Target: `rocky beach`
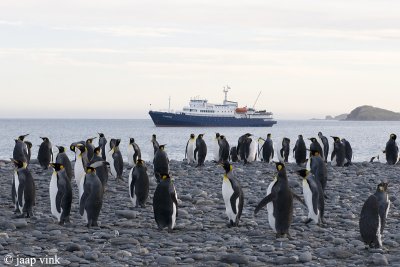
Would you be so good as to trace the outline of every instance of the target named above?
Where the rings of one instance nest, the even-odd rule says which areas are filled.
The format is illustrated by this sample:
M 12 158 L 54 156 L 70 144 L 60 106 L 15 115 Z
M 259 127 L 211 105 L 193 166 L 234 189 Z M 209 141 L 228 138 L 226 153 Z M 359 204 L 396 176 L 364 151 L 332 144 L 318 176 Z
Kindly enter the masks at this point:
M 294 216 L 289 238 L 276 239 L 268 223 L 266 208 L 254 216 L 254 208 L 266 194 L 266 189 L 276 172 L 275 165 L 259 162 L 246 165 L 234 163 L 234 173 L 242 185 L 245 197 L 243 213 L 239 228 L 229 228 L 221 191 L 223 168 L 207 160 L 205 167 L 195 168 L 183 162 L 172 160 L 170 166 L 179 200 L 177 225 L 172 233 L 158 230 L 153 216 L 152 199 L 156 185 L 151 164 L 147 161 L 148 173 L 151 179 L 150 194 L 146 208 L 132 208 L 127 187 L 129 168 L 124 167 L 123 182 L 118 182 L 113 178 L 109 179 L 99 219 L 99 227 L 87 228 L 78 211 L 78 194 L 76 185 L 73 181 L 73 200 L 70 223 L 63 226 L 57 224 L 50 211 L 49 186 L 52 170 L 43 170 L 34 162 L 29 166 L 36 184 L 36 204 L 33 218 L 17 218 L 11 199 L 11 188 L 14 168 L 10 162 L 4 161 L 0 162 L 1 193 L 0 198 L 0 243 L 1 267 L 5 257 L 12 258 L 11 266 L 16 266 L 18 259 L 52 257 L 57 259 L 60 266 L 129 266 L 144 265 L 157 266 L 161 265 L 212 266 L 260 266 L 281 265 L 304 266 L 400 266 L 400 233 L 399 212 L 400 202 L 398 198 L 400 165 L 390 166 L 377 162 L 372 163 L 360 162 L 346 168 L 332 167 L 328 162 L 328 182 L 326 191 L 327 197 L 325 204 L 325 225 L 319 226 L 311 223 L 306 225 L 307 208 L 294 200 Z M 365 200 L 375 192 L 377 184 L 386 179 L 389 183 L 389 195 L 392 203 L 383 237 L 383 249 L 366 249 L 360 237 L 358 224 L 360 211 Z M 289 162 L 287 168 L 291 189 L 302 197 L 301 179 L 293 172 L 300 168 Z M 39 261 L 33 266 L 43 266 Z

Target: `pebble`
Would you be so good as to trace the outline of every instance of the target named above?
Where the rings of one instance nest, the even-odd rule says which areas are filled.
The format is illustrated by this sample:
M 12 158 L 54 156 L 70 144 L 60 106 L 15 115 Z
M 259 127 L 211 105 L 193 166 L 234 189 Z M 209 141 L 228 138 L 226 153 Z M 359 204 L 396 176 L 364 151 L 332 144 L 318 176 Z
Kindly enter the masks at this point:
M 157 261 L 158 264 L 163 265 L 167 265 L 176 264 L 176 261 L 174 257 L 166 256 L 161 256 L 159 257 L 158 257 L 156 261 Z
M 304 252 L 299 255 L 299 262 L 304 263 L 312 261 L 312 256 L 311 252 L 307 252 L 309 251 L 305 252 Z
M 232 264 L 236 263 L 237 264 L 248 264 L 249 261 L 247 257 L 243 255 L 237 254 L 229 254 L 221 256 L 221 257 L 220 261 L 225 263 Z
M 388 261 L 385 255 L 383 255 L 379 253 L 375 253 L 371 255 L 373 263 L 377 266 L 384 266 L 388 265 Z

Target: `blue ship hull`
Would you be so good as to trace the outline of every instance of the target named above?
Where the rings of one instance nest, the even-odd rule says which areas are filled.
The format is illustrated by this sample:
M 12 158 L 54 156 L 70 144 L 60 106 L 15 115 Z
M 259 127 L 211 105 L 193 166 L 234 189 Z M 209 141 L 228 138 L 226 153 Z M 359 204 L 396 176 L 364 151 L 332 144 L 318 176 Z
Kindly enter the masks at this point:
M 158 127 L 199 127 L 270 127 L 277 123 L 277 122 L 271 119 L 247 118 L 223 117 L 211 116 L 198 116 L 188 115 L 181 113 L 172 113 L 166 112 L 150 111 L 149 113 L 154 123 Z

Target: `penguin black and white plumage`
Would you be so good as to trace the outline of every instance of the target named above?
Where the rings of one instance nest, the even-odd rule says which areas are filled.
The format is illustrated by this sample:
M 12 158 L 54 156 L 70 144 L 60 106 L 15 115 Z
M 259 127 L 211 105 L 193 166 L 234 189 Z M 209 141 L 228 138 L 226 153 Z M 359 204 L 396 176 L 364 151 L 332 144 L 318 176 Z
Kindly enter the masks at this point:
M 245 145 L 246 163 L 253 162 L 257 160 L 257 153 L 258 143 L 254 138 L 253 140 L 253 136 L 252 136 L 245 139 Z
M 66 154 L 65 148 L 62 146 L 57 146 L 57 147 L 59 151 L 56 157 L 56 163 L 62 164 L 64 168 L 69 179 L 71 182 L 73 175 L 72 165 L 70 160 Z
M 343 139 L 341 140 L 344 145 L 345 149 L 345 162 L 344 166 L 348 166 L 352 164 L 353 151 L 350 143 L 345 138 L 341 138 Z
M 86 168 L 86 173 L 83 182 L 83 193 L 80 198 L 79 207 L 79 213 L 84 219 L 87 224 L 86 227 L 98 226 L 98 218 L 102 207 L 103 199 L 103 187 L 101 182 L 99 178 L 96 173 L 96 168 L 105 162 L 97 162 L 92 164 Z
M 159 147 L 159 144 L 156 138 L 156 134 L 153 134 L 152 137 L 151 141 L 153 146 L 154 154 L 155 155 Z
M 176 191 L 175 187 L 168 174 L 161 174 L 160 176 L 161 180 L 158 184 L 154 193 L 153 201 L 153 205 L 154 217 L 158 227 L 160 231 L 161 230 L 166 227 L 168 227 L 168 232 L 172 232 L 176 224 L 176 220 L 178 213 L 178 200 Z
M 223 162 L 228 161 L 230 152 L 230 148 L 229 144 L 224 135 L 220 135 L 219 140 L 218 138 L 219 152 L 219 158 L 218 162 Z
M 329 153 L 329 143 L 328 138 L 323 135 L 322 132 L 319 132 L 318 135 L 319 141 L 323 146 L 323 153 L 325 162 L 327 162 Z
M 294 148 L 293 151 L 294 157 L 298 166 L 303 166 L 307 161 L 307 149 L 302 135 L 299 135 Z
M 370 196 L 366 201 L 363 206 L 361 211 L 359 223 L 360 233 L 363 240 L 365 244 L 372 248 L 378 248 L 382 246 L 382 241 L 381 236 L 383 232 L 387 217 L 390 207 L 390 201 L 388 197 L 387 190 L 388 183 L 380 183 L 377 187 L 375 194 Z
M 239 160 L 236 146 L 232 147 L 231 147 L 230 151 L 230 155 L 229 160 L 232 162 L 237 162 Z
M 87 149 L 87 155 L 89 162 L 90 162 L 94 154 L 95 145 L 94 147 L 93 142 L 93 140 L 97 138 L 98 137 L 92 137 L 94 138 L 89 138 L 86 140 L 86 144 L 85 145 Z
M 25 134 L 27 135 L 22 135 L 15 139 L 15 145 L 13 151 L 13 159 L 23 162 L 25 162 L 29 163 L 28 158 L 28 149 L 27 144 L 28 143 L 24 142 L 25 137 L 29 135 L 30 134 Z
M 309 138 L 309 139 L 311 142 L 309 149 L 311 152 L 311 150 L 318 151 L 320 156 L 324 159 L 324 152 L 322 146 L 323 144 L 319 142 L 318 142 L 317 138 L 311 137 L 313 138 Z
M 311 150 L 311 153 L 309 161 L 310 161 L 310 168 L 311 172 L 315 177 L 317 181 L 319 181 L 322 187 L 322 188 L 324 192 L 327 184 L 327 177 L 328 175 L 326 163 L 317 150 Z
M 324 207 L 324 193 L 322 187 L 320 183 L 311 172 L 306 169 L 303 169 L 295 172 L 303 178 L 303 194 L 305 202 L 308 208 L 308 219 L 306 223 L 313 221 L 317 224 L 323 223 Z
M 228 226 L 230 227 L 234 226 L 238 227 L 243 208 L 244 201 L 244 197 L 242 189 L 240 184 L 238 180 L 234 176 L 232 172 L 232 165 L 225 161 L 222 165 L 225 171 L 223 178 L 222 189 L 222 195 L 224 200 L 226 211 L 228 218 L 229 222 Z
M 245 149 L 245 145 L 244 147 L 245 141 L 245 140 L 251 136 L 250 132 L 245 134 L 239 137 L 238 142 L 237 148 L 237 152 L 239 159 L 240 160 L 244 160 L 246 164 L 247 160 L 245 154 L 246 154 Z
M 215 162 L 219 162 L 220 158 L 220 148 L 219 143 L 220 133 L 216 133 L 215 138 L 213 138 L 213 142 L 212 146 L 213 144 L 212 150 L 213 148 L 213 159 Z
M 111 174 L 118 180 L 116 181 L 123 180 L 122 176 L 123 172 L 123 159 L 122 154 L 119 148 L 119 145 L 121 140 L 119 139 L 111 139 L 110 141 L 111 149 L 108 153 L 107 159 L 108 163 L 109 161 Z
M 62 225 L 66 222 L 70 222 L 69 217 L 71 209 L 72 199 L 72 188 L 70 180 L 63 165 L 59 163 L 50 163 L 54 170 L 51 178 L 49 188 L 49 192 L 51 207 L 51 211 L 52 215 L 56 218 L 59 224 Z
M 154 154 L 153 165 L 154 172 L 157 182 L 160 182 L 161 176 L 160 178 L 160 174 L 170 173 L 169 172 L 169 159 L 167 154 L 165 150 L 165 144 L 161 145 L 159 145 L 158 149 L 155 155 Z
M 13 185 L 12 194 L 12 198 L 14 202 L 16 209 L 15 211 L 20 213 L 28 218 L 33 216 L 33 207 L 35 206 L 36 196 L 36 192 L 35 183 L 33 178 L 27 166 L 27 162 L 23 162 L 19 160 L 11 159 L 15 166 Z
M 331 137 L 334 139 L 333 150 L 331 156 L 331 161 L 337 165 L 335 166 L 342 167 L 343 167 L 345 163 L 346 154 L 345 145 L 341 141 L 339 137 L 333 136 Z
M 387 164 L 392 165 L 396 164 L 398 160 L 399 156 L 399 149 L 396 141 L 397 137 L 397 135 L 392 133 L 390 136 L 389 140 L 387 141 L 386 146 L 384 152 L 386 156 L 386 158 Z
M 27 151 L 26 156 L 28 165 L 29 165 L 31 158 L 31 152 L 32 146 L 33 146 L 31 142 L 27 141 L 24 141 L 24 142 L 26 146 L 26 153 Z
M 191 134 L 189 139 L 187 142 L 185 152 L 185 158 L 188 164 L 195 163 L 194 152 L 196 143 L 196 139 L 194 134 Z
M 196 161 L 197 159 L 197 165 L 196 167 L 204 166 L 205 159 L 207 154 L 207 146 L 203 138 L 204 134 L 199 134 L 196 140 L 196 146 L 194 152 L 194 157 Z
M 102 133 L 98 133 L 99 137 L 99 139 L 98 144 L 101 149 L 102 156 L 103 160 L 106 160 L 106 155 L 107 151 L 106 150 L 107 139 L 106 139 L 104 134 Z
M 106 186 L 107 188 L 108 176 L 108 171 L 107 162 L 103 160 L 102 156 L 102 152 L 101 147 L 96 147 L 94 150 L 94 154 L 90 163 L 91 164 L 93 164 L 97 162 L 102 162 L 104 163 L 95 168 L 96 169 L 96 173 L 99 178 L 101 182 L 103 187 L 103 191 L 105 191 Z
M 38 159 L 40 165 L 43 169 L 47 170 L 51 161 L 53 161 L 52 145 L 48 138 L 46 137 L 40 137 L 43 141 L 40 146 L 39 148 L 38 155 L 37 159 Z
M 267 195 L 257 206 L 254 212 L 256 215 L 266 204 L 268 211 L 268 216 L 269 224 L 276 234 L 276 238 L 287 236 L 289 236 L 289 229 L 291 225 L 293 218 L 293 196 L 300 200 L 298 196 L 293 193 L 289 187 L 286 171 L 285 165 L 279 161 L 276 166 L 278 173 L 273 182 L 269 186 L 267 190 Z
M 134 207 L 140 206 L 140 207 L 144 208 L 149 194 L 149 178 L 147 172 L 147 168 L 143 160 L 139 159 L 134 167 L 130 170 L 128 185 L 130 198 Z
M 272 162 L 272 160 L 274 156 L 274 146 L 273 142 L 271 138 L 271 134 L 269 132 L 267 135 L 267 138 L 264 143 L 262 147 L 262 152 L 263 156 L 262 157 L 264 162 L 268 162 L 266 163 Z
M 134 167 L 138 159 L 141 159 L 141 151 L 139 147 L 135 142 L 135 140 L 134 138 L 130 138 L 129 144 L 128 147 L 128 162 L 129 166 Z
M 277 151 L 278 160 L 282 163 L 287 163 L 288 161 L 289 154 L 290 150 L 290 139 L 286 137 L 285 137 L 281 140 L 283 141 L 279 143 Z
M 81 143 L 75 143 L 71 144 L 70 149 L 75 152 L 75 156 L 76 158 L 74 166 L 74 175 L 76 184 L 78 188 L 79 195 L 79 199 L 80 199 L 83 193 L 83 181 L 86 174 L 86 170 L 85 169 L 86 167 L 89 163 L 86 156 L 86 147 Z

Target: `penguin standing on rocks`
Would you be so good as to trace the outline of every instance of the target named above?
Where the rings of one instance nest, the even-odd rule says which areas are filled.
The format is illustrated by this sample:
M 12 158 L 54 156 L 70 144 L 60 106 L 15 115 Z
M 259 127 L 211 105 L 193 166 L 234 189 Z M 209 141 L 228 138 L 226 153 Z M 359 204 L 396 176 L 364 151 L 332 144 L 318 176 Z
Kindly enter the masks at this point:
M 101 182 L 98 176 L 97 176 L 95 168 L 96 168 L 104 164 L 104 162 L 97 162 L 86 168 L 86 173 L 83 182 L 83 193 L 80 198 L 79 211 L 80 214 L 84 219 L 87 224 L 86 227 L 98 226 L 98 218 L 102 207 L 103 199 L 103 187 Z
M 195 135 L 193 134 L 191 134 L 189 139 L 187 142 L 185 152 L 185 159 L 186 159 L 188 164 L 195 163 L 194 154 L 195 146 L 196 142 Z
M 272 160 L 274 156 L 274 146 L 273 142 L 271 138 L 271 133 L 268 133 L 267 136 L 267 138 L 264 143 L 262 147 L 262 155 L 263 161 L 268 163 L 272 162 Z
M 51 211 L 52 215 L 56 218 L 59 224 L 62 225 L 66 222 L 70 222 L 69 217 L 71 209 L 72 199 L 72 189 L 70 180 L 63 165 L 59 163 L 50 163 L 54 170 L 50 181 L 49 190 Z
M 279 145 L 277 150 L 278 158 L 281 163 L 287 163 L 288 161 L 289 154 L 290 150 L 290 139 L 286 137 L 284 137 Z
M 396 141 L 397 137 L 397 135 L 395 134 L 391 134 L 389 139 L 386 144 L 385 150 L 383 151 L 386 155 L 386 158 L 387 164 L 392 165 L 396 164 L 398 160 L 399 156 L 399 149 Z
M 23 162 L 19 160 L 11 159 L 15 166 L 13 186 L 12 193 L 12 198 L 14 202 L 16 208 L 16 212 L 20 212 L 23 216 L 25 213 L 27 218 L 33 216 L 33 206 L 35 206 L 36 194 L 35 182 L 27 166 L 27 162 Z
M 15 145 L 13 151 L 13 159 L 23 162 L 29 162 L 28 159 L 28 149 L 27 142 L 24 142 L 25 137 L 29 135 L 30 134 L 25 134 L 27 135 L 22 135 L 15 139 Z M 29 158 L 30 160 L 30 155 Z
M 220 133 L 216 133 L 215 136 L 215 138 L 213 140 L 213 156 L 214 158 L 213 157 L 214 162 L 219 162 L 220 160 L 220 144 L 219 146 Z
M 66 154 L 65 148 L 62 146 L 57 146 L 57 147 L 59 151 L 56 157 L 56 163 L 61 164 L 64 168 L 67 176 L 70 182 L 72 180 L 73 174 L 71 162 L 67 155 Z
M 242 189 L 240 184 L 237 179 L 233 176 L 232 171 L 232 165 L 225 161 L 222 165 L 225 171 L 223 178 L 222 189 L 222 195 L 225 203 L 226 213 L 228 217 L 229 221 L 228 227 L 239 226 L 239 221 L 242 213 L 244 201 L 244 197 Z
M 285 165 L 279 161 L 276 166 L 278 173 L 273 182 L 269 186 L 267 190 L 267 195 L 257 206 L 254 212 L 256 215 L 266 204 L 268 211 L 268 216 L 269 224 L 276 234 L 277 238 L 289 236 L 289 229 L 291 225 L 293 218 L 293 197 L 299 200 L 304 204 L 304 203 L 298 196 L 293 193 L 289 187 L 286 171 Z M 267 205 L 271 203 L 272 201 L 272 205 Z
M 305 202 L 308 208 L 308 219 L 305 224 L 307 224 L 313 221 L 317 224 L 323 223 L 324 207 L 324 193 L 322 187 L 320 183 L 310 171 L 303 169 L 296 172 L 296 173 L 303 178 L 303 193 Z
M 378 185 L 375 194 L 370 196 L 366 201 L 363 206 L 361 211 L 359 223 L 360 233 L 363 240 L 365 244 L 372 248 L 378 248 L 382 246 L 382 241 L 381 236 L 383 232 L 387 217 L 390 207 L 390 201 L 388 197 L 387 190 L 388 184 L 383 182 Z
M 253 162 L 256 161 L 257 157 L 257 152 L 258 142 L 257 142 L 250 137 L 249 137 L 245 139 L 244 143 L 245 151 L 245 155 L 246 159 L 245 163 Z
M 145 208 L 146 201 L 148 197 L 149 193 L 149 178 L 147 172 L 147 168 L 143 160 L 139 159 L 137 162 L 136 166 L 131 169 L 129 176 L 128 189 L 129 187 L 129 195 L 134 207 L 141 206 L 139 207 Z
M 324 151 L 322 147 L 323 144 L 319 143 L 317 139 L 313 137 L 308 139 L 311 141 L 311 142 L 309 150 L 312 151 L 312 150 L 317 151 L 318 151 L 320 156 L 324 159 Z
M 299 135 L 294 148 L 293 151 L 294 157 L 298 166 L 303 166 L 307 161 L 307 149 L 302 135 Z
M 247 160 L 245 154 L 245 148 L 244 143 L 245 145 L 245 140 L 251 136 L 250 132 L 245 134 L 239 137 L 238 142 L 237 148 L 237 152 L 239 159 L 240 160 L 244 160 L 246 164 Z
M 163 144 L 165 145 L 159 145 L 158 149 L 155 155 L 153 160 L 154 172 L 157 182 L 160 182 L 160 174 L 170 173 L 169 172 L 169 159 L 167 154 L 165 150 L 165 146 L 167 145 Z
M 230 151 L 230 155 L 229 160 L 232 162 L 237 162 L 239 160 L 236 146 L 232 147 L 231 147 Z
M 132 167 L 136 165 L 138 159 L 141 159 L 141 151 L 139 147 L 135 142 L 135 140 L 134 138 L 130 138 L 129 144 L 128 147 L 128 165 Z
M 157 140 L 156 139 L 156 134 L 153 134 L 152 137 L 151 141 L 153 146 L 154 151 L 154 155 L 155 155 L 159 147 L 159 144 Z
M 26 156 L 28 165 L 29 165 L 31 157 L 31 152 L 32 146 L 33 146 L 31 142 L 27 141 L 24 141 L 24 142 L 26 146 L 27 155 Z
M 324 192 L 327 184 L 327 169 L 326 164 L 321 156 L 320 157 L 319 151 L 315 150 L 311 150 L 310 162 L 310 166 L 311 172 L 319 183 L 320 183 Z
M 224 135 L 220 135 L 219 140 L 218 138 L 219 152 L 219 158 L 218 162 L 220 163 L 223 162 L 228 161 L 230 152 L 230 148 L 229 144 Z
M 154 193 L 153 202 L 154 217 L 157 224 L 159 231 L 168 226 L 168 232 L 172 232 L 175 226 L 176 222 L 176 218 L 178 214 L 178 207 L 177 194 L 173 182 L 168 174 L 160 174 L 161 180 L 159 184 L 158 184 Z
M 39 163 L 44 170 L 47 170 L 50 163 L 53 159 L 52 145 L 48 138 L 46 137 L 40 137 L 43 141 L 40 146 L 39 148 L 38 155 L 37 160 L 38 158 Z
M 80 200 L 82 193 L 83 195 L 83 181 L 86 173 L 85 166 L 87 166 L 89 162 L 88 161 L 86 155 L 86 148 L 83 144 L 79 143 L 75 143 L 71 144 L 70 149 L 75 152 L 76 161 L 75 162 L 74 169 L 74 173 L 75 181 L 77 185 L 79 193 L 79 198 Z
M 341 139 L 343 140 L 341 140 L 344 145 L 345 149 L 345 158 L 346 162 L 344 166 L 348 167 L 346 166 L 352 165 L 352 163 L 353 151 L 350 143 L 344 138 Z
M 97 162 L 103 162 L 103 164 L 95 168 L 96 169 L 96 173 L 99 178 L 101 182 L 103 187 L 103 190 L 104 192 L 107 185 L 108 179 L 108 166 L 107 168 L 108 162 L 104 161 L 102 157 L 102 151 L 100 147 L 96 147 L 94 150 L 94 154 L 90 164 L 93 164 Z
M 319 141 L 323 146 L 323 153 L 325 162 L 327 162 L 329 153 L 329 143 L 328 138 L 323 135 L 322 132 L 319 132 L 318 135 Z
M 343 167 L 345 163 L 346 154 L 345 145 L 341 141 L 339 137 L 332 136 L 332 137 L 334 140 L 334 144 L 333 146 L 334 148 L 331 155 L 331 160 L 332 162 L 336 162 L 336 166 Z
M 121 140 L 119 139 L 111 139 L 110 141 L 110 145 L 113 145 L 108 153 L 108 157 L 109 161 L 111 174 L 118 180 L 116 181 L 123 180 L 122 176 L 123 172 L 123 159 L 122 154 L 119 148 L 119 145 Z
M 86 144 L 85 145 L 87 149 L 87 155 L 89 162 L 90 162 L 94 154 L 95 145 L 94 147 L 93 142 L 93 140 L 97 138 L 98 137 L 92 137 L 94 138 L 90 138 L 86 140 Z
M 106 139 L 104 134 L 102 133 L 98 133 L 99 137 L 99 140 L 98 144 L 101 149 L 102 156 L 103 160 L 106 160 L 106 149 L 107 139 Z
M 204 166 L 205 159 L 207 154 L 207 147 L 205 142 L 203 138 L 204 134 L 199 134 L 196 140 L 196 147 L 194 151 L 194 159 L 198 162 L 196 167 Z

